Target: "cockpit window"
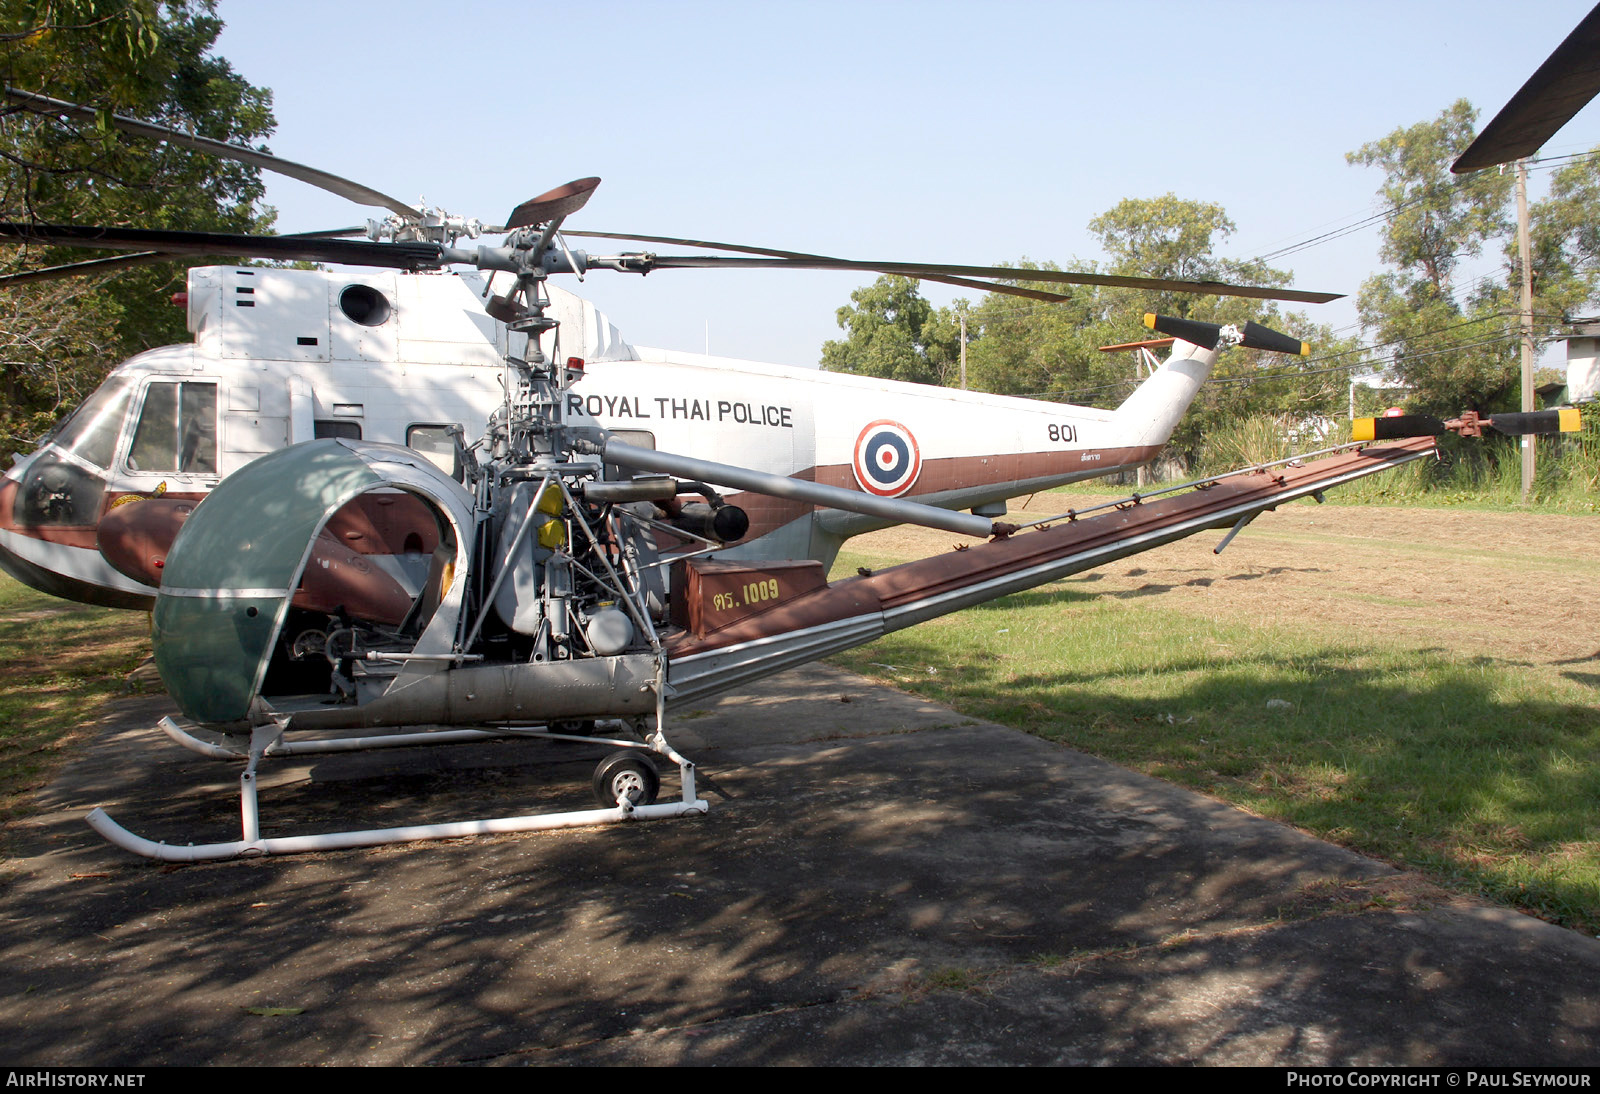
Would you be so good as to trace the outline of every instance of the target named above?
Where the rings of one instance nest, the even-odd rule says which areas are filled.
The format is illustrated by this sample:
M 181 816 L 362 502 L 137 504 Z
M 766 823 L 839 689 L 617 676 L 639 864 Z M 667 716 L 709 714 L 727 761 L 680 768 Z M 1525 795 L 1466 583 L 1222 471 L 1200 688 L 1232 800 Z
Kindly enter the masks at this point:
M 361 423 L 357 421 L 334 419 L 316 419 L 314 423 L 314 439 L 332 438 L 337 439 L 362 440 Z
M 406 445 L 424 455 L 428 460 L 458 481 L 462 481 L 463 471 L 458 453 L 455 435 L 460 433 L 460 426 L 447 424 L 413 424 L 408 426 L 406 433 Z
M 168 383 L 149 384 L 128 458 L 129 470 L 142 471 L 212 474 L 216 473 L 216 418 L 217 384 L 195 382 Z
M 126 377 L 112 377 L 82 404 L 49 438 L 55 445 L 100 468 L 110 468 L 128 404 L 130 379 Z

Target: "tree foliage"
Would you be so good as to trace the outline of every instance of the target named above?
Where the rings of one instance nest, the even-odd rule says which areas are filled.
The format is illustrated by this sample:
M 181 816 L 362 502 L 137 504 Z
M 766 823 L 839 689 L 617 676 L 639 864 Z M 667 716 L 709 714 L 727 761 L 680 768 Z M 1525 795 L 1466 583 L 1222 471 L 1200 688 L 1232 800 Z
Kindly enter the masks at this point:
M 1253 321 L 1291 332 L 1326 350 L 1332 339 L 1327 327 L 1314 328 L 1303 315 L 1282 313 L 1274 303 L 1240 298 L 1062 284 L 1047 286 L 1072 298 L 1062 305 L 1036 304 L 991 294 L 975 310 L 980 336 L 971 348 L 969 372 L 985 390 L 1114 408 L 1144 376 L 1133 354 L 1101 352 L 1099 347 L 1154 337 L 1142 324 L 1143 314 L 1150 312 L 1225 324 Z M 1260 285 L 1288 285 L 1293 275 L 1255 260 L 1228 259 L 1215 252 L 1235 228 L 1222 206 L 1167 196 L 1125 200 L 1089 223 L 1109 261 L 1105 267 L 1079 263 L 1074 270 L 1173 279 L 1212 279 Z M 1214 381 L 1206 386 L 1174 436 L 1170 449 L 1182 459 L 1194 457 L 1205 431 L 1221 421 L 1252 413 L 1316 416 L 1336 412 L 1343 379 L 1312 372 L 1302 359 L 1235 349 L 1219 358 Z
M 1380 256 L 1391 268 L 1367 280 L 1358 298 L 1364 327 L 1388 360 L 1393 377 L 1410 390 L 1407 407 L 1450 416 L 1464 409 L 1503 410 L 1518 404 L 1521 266 L 1510 206 L 1515 174 L 1495 168 L 1455 177 L 1448 166 L 1472 138 L 1476 111 L 1460 100 L 1431 120 L 1401 129 L 1348 155 L 1351 163 L 1383 169 L 1384 181 L 1379 193 L 1388 216 Z M 1569 318 L 1594 304 L 1600 285 L 1600 150 L 1568 162 L 1555 173 L 1547 196 L 1530 207 L 1534 334 L 1541 342 L 1567 329 Z M 1466 283 L 1460 278 L 1462 261 L 1497 251 L 1504 261 L 1499 270 Z
M 102 113 L 93 124 L 39 116 L 10 103 L 0 106 L 0 216 L 5 219 L 238 232 L 266 230 L 273 215 L 259 206 L 263 191 L 258 169 L 123 134 L 109 126 L 110 112 L 130 114 L 218 139 L 257 145 L 273 128 L 270 91 L 252 86 L 211 51 L 223 26 L 209 0 L 0 0 L 0 76 L 9 85 L 94 107 Z M 185 340 L 184 315 L 167 300 L 184 285 L 182 266 L 172 263 L 137 268 L 63 289 L 51 284 L 8 288 L 0 344 L 6 355 L 6 378 L 0 389 L 0 430 L 11 445 L 24 443 L 45 423 L 89 394 L 116 360 L 148 347 Z M 56 264 L 99 255 L 24 247 L 3 256 L 6 270 Z
M 1556 170 L 1547 197 L 1529 210 L 1536 323 L 1548 331 L 1560 318 L 1575 315 L 1593 303 L 1600 288 L 1600 147 Z M 1514 242 L 1507 241 L 1508 260 L 1513 257 Z
M 1386 177 L 1379 193 L 1389 213 L 1379 258 L 1405 272 L 1413 281 L 1426 282 L 1438 296 L 1446 295 L 1460 260 L 1481 254 L 1485 241 L 1502 235 L 1512 227 L 1505 207 L 1513 185 L 1509 173 L 1482 170 L 1463 177 L 1450 174 L 1449 166 L 1474 138 L 1477 113 L 1466 100 L 1458 100 L 1435 119 L 1400 129 L 1347 155 L 1350 164 L 1380 168 Z
M 851 292 L 851 304 L 837 310 L 837 323 L 848 335 L 843 341 L 828 341 L 823 347 L 821 367 L 827 370 L 926 384 L 953 383 L 959 360 L 959 321 L 950 309 L 936 309 L 919 293 L 917 281 L 903 276 L 884 275 L 871 285 Z
M 1357 299 L 1363 326 L 1382 347 L 1396 378 L 1413 391 L 1408 406 L 1450 416 L 1466 409 L 1485 411 L 1504 409 L 1517 387 L 1516 342 L 1506 337 L 1511 322 L 1511 297 L 1505 281 L 1491 277 L 1466 286 L 1457 283 L 1461 261 L 1478 256 L 1513 229 L 1508 210 L 1514 176 L 1494 170 L 1453 177 L 1448 167 L 1474 138 L 1476 111 L 1462 99 L 1431 120 L 1400 129 L 1347 155 L 1350 164 L 1380 168 L 1385 174 L 1379 193 L 1388 217 L 1379 256 L 1394 268 L 1366 280 Z

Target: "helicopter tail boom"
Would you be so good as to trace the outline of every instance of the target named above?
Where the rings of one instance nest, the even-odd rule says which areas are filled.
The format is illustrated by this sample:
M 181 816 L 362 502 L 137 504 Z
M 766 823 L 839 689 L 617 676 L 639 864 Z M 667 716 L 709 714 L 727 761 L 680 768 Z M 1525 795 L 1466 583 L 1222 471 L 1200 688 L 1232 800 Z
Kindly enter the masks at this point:
M 1168 496 L 1153 501 L 1136 495 L 1121 503 L 1109 503 L 1090 516 L 1067 512 L 1032 531 L 839 582 L 790 599 L 774 598 L 774 607 L 718 628 L 714 611 L 699 614 L 712 624 L 669 644 L 674 702 L 693 701 L 870 641 L 884 634 L 1182 539 L 1207 529 L 1239 525 L 1262 511 L 1435 453 L 1434 441 L 1423 439 L 1372 448 L 1348 448 L 1313 462 L 1270 465 L 1164 491 Z

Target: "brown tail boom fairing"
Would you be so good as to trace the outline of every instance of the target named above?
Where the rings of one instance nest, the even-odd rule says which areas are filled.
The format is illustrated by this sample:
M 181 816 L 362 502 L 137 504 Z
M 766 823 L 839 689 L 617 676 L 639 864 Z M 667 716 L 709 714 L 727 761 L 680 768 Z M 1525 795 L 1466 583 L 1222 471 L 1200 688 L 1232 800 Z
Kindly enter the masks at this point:
M 1209 529 L 1229 526 L 1283 503 L 1432 454 L 1436 447 L 1430 438 L 1342 452 L 1304 464 L 1287 464 L 1225 476 L 1181 493 L 1153 500 L 1137 499 L 1087 517 L 1070 514 L 1033 530 L 790 595 L 775 588 L 771 607 L 730 617 L 709 609 L 692 616 L 702 624 L 667 643 L 673 663 L 672 683 L 684 697 L 703 695 L 772 670 L 773 660 L 797 664 L 869 641 L 882 634 L 1116 560 Z M 761 592 L 784 580 L 755 564 L 740 586 Z

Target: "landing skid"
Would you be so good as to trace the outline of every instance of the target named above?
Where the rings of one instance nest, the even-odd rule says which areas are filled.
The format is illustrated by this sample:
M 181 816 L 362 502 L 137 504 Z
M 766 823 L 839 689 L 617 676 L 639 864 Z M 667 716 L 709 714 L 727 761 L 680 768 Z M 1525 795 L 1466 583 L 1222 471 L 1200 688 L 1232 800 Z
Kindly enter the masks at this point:
M 242 835 L 239 841 L 196 845 L 173 845 L 146 839 L 123 828 L 102 809 L 96 807 L 85 819 L 98 834 L 123 850 L 163 862 L 186 863 L 342 849 L 471 836 L 569 828 L 635 821 L 673 818 L 708 813 L 709 803 L 697 795 L 694 764 L 668 743 L 659 718 L 655 730 L 641 741 L 556 733 L 539 730 L 463 730 L 292 741 L 285 741 L 283 727 L 276 723 L 255 728 L 248 751 L 232 749 L 192 736 L 173 719 L 163 718 L 160 727 L 177 742 L 209 758 L 247 760 L 240 782 Z M 290 837 L 261 838 L 255 773 L 260 760 L 267 757 L 478 741 L 506 737 L 532 737 L 616 746 L 627 751 L 609 753 L 596 768 L 595 792 L 615 791 L 615 805 L 605 808 Z M 653 801 L 657 779 L 644 752 L 649 751 L 679 765 L 681 800 L 659 804 L 640 803 L 645 799 Z

